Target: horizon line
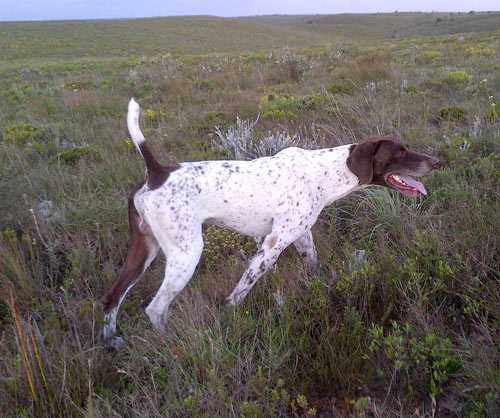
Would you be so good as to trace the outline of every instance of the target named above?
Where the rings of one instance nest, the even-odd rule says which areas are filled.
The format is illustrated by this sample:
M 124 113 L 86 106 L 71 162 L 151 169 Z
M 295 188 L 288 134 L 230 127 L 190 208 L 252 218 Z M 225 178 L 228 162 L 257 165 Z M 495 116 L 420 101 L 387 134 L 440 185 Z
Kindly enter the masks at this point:
M 351 12 L 329 13 L 312 13 L 308 14 L 298 13 L 283 13 L 243 15 L 235 16 L 224 16 L 205 14 L 188 14 L 166 15 L 157 15 L 134 17 L 107 17 L 59 19 L 40 19 L 18 20 L 0 20 L 0 24 L 5 23 L 50 23 L 73 22 L 111 21 L 118 20 L 131 20 L 152 19 L 171 18 L 194 17 L 205 17 L 225 19 L 234 19 L 266 17 L 281 16 L 328 16 L 351 15 L 385 15 L 408 14 L 465 14 L 474 13 L 483 14 L 500 13 L 500 10 L 475 10 L 471 9 L 466 11 L 400 11 L 396 10 L 391 12 Z

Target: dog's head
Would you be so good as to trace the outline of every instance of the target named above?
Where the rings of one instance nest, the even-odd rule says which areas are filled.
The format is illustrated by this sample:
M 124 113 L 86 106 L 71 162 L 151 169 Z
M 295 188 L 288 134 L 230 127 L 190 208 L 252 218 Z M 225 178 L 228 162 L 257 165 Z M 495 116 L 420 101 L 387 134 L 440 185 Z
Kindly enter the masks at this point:
M 347 160 L 347 166 L 358 178 L 361 185 L 380 185 L 392 188 L 407 196 L 415 197 L 428 194 L 423 184 L 413 178 L 428 174 L 431 170 L 441 167 L 439 159 L 424 154 L 411 151 L 396 139 L 392 137 L 376 137 L 354 145 L 350 149 L 350 154 Z

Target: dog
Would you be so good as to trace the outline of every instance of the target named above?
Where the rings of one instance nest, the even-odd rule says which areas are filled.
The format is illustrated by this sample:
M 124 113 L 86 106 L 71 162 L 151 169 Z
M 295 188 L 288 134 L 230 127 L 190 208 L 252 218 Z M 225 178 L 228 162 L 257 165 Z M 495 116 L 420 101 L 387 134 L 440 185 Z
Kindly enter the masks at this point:
M 239 305 L 260 278 L 271 268 L 285 248 L 293 244 L 310 269 L 317 265 L 317 255 L 311 230 L 323 208 L 353 192 L 372 185 L 386 186 L 410 197 L 425 196 L 427 192 L 423 184 L 414 178 L 425 175 L 441 165 L 439 160 L 431 156 L 411 151 L 393 137 L 373 137 L 361 143 L 316 150 L 308 150 L 292 147 L 283 150 L 273 156 L 260 158 L 250 161 L 211 161 L 189 162 L 167 166 L 160 164 L 146 143 L 139 125 L 140 106 L 131 98 L 128 108 L 127 125 L 134 144 L 144 159 L 146 170 L 145 180 L 132 190 L 128 200 L 129 236 L 127 257 L 118 279 L 104 298 L 105 325 L 103 333 L 106 340 L 115 333 L 118 310 L 126 295 L 155 258 L 161 248 L 167 259 L 163 282 L 153 299 L 146 308 L 146 313 L 156 329 L 165 330 L 168 308 L 175 297 L 189 283 L 201 256 L 203 247 L 202 224 L 211 224 L 231 229 L 248 236 L 264 238 L 257 252 L 226 302 L 232 305 Z

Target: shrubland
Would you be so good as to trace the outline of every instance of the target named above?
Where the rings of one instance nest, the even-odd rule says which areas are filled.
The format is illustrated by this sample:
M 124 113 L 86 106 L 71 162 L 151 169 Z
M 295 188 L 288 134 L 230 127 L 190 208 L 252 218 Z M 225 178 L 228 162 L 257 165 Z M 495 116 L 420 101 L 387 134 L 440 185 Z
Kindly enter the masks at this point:
M 500 319 L 499 252 L 500 35 L 498 31 L 426 37 L 343 40 L 318 45 L 301 37 L 296 47 L 279 47 L 245 44 L 246 51 L 216 52 L 220 37 L 210 34 L 211 50 L 167 53 L 149 45 L 148 32 L 133 49 L 113 57 L 108 43 L 96 44 L 94 58 L 78 59 L 44 44 L 37 60 L 26 61 L 22 48 L 0 67 L 0 407 L 2 416 L 161 416 L 184 417 L 440 416 L 493 417 L 500 415 Z M 126 103 L 132 95 L 142 104 L 144 133 L 162 162 L 246 158 L 271 154 L 288 145 L 316 148 L 355 142 L 371 135 L 397 135 L 412 148 L 442 158 L 446 167 L 424 178 L 429 197 L 413 200 L 377 187 L 349 196 L 324 210 L 313 230 L 320 257 L 320 268 L 313 275 L 306 272 L 293 248 L 286 250 L 273 271 L 260 281 L 242 305 L 232 309 L 223 304 L 256 247 L 254 240 L 214 227 L 205 228 L 205 251 L 193 279 L 172 306 L 167 335 L 155 333 L 143 311 L 162 280 L 164 259 L 157 260 L 125 301 L 118 321 L 127 346 L 115 351 L 105 347 L 100 335 L 103 322 L 101 299 L 116 278 L 127 249 L 126 195 L 143 176 L 143 163 L 128 137 L 125 124 Z M 144 43 L 149 54 L 136 56 Z M 109 27 L 113 33 L 127 22 Z

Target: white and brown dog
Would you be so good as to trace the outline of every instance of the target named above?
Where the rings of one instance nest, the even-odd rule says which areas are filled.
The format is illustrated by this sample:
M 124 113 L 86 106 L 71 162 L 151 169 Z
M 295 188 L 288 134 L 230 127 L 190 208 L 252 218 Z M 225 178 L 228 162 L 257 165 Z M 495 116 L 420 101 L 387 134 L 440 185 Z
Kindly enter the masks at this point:
M 271 157 L 258 158 L 252 161 L 212 161 L 190 162 L 168 167 L 160 164 L 146 144 L 139 126 L 140 107 L 132 98 L 129 103 L 127 123 L 130 134 L 137 148 L 144 158 L 147 171 L 146 179 L 131 192 L 129 199 L 129 233 L 128 254 L 119 278 L 105 297 L 104 310 L 106 317 L 104 337 L 109 338 L 115 333 L 118 310 L 127 293 L 151 263 L 161 249 L 167 258 L 164 277 L 161 287 L 145 311 L 155 327 L 162 331 L 165 327 L 169 305 L 190 280 L 199 261 L 203 248 L 202 225 L 206 223 L 228 228 L 253 237 L 264 237 L 259 249 L 228 299 L 228 303 L 235 305 L 242 301 L 260 277 L 270 269 L 287 246 L 293 244 L 309 266 L 317 264 L 317 255 L 314 244 L 311 229 L 324 207 L 356 190 L 371 185 L 388 186 L 408 196 L 426 195 L 423 184 L 412 178 L 424 175 L 440 165 L 436 158 L 410 151 L 392 137 L 375 137 L 362 143 L 317 150 L 288 148 Z

